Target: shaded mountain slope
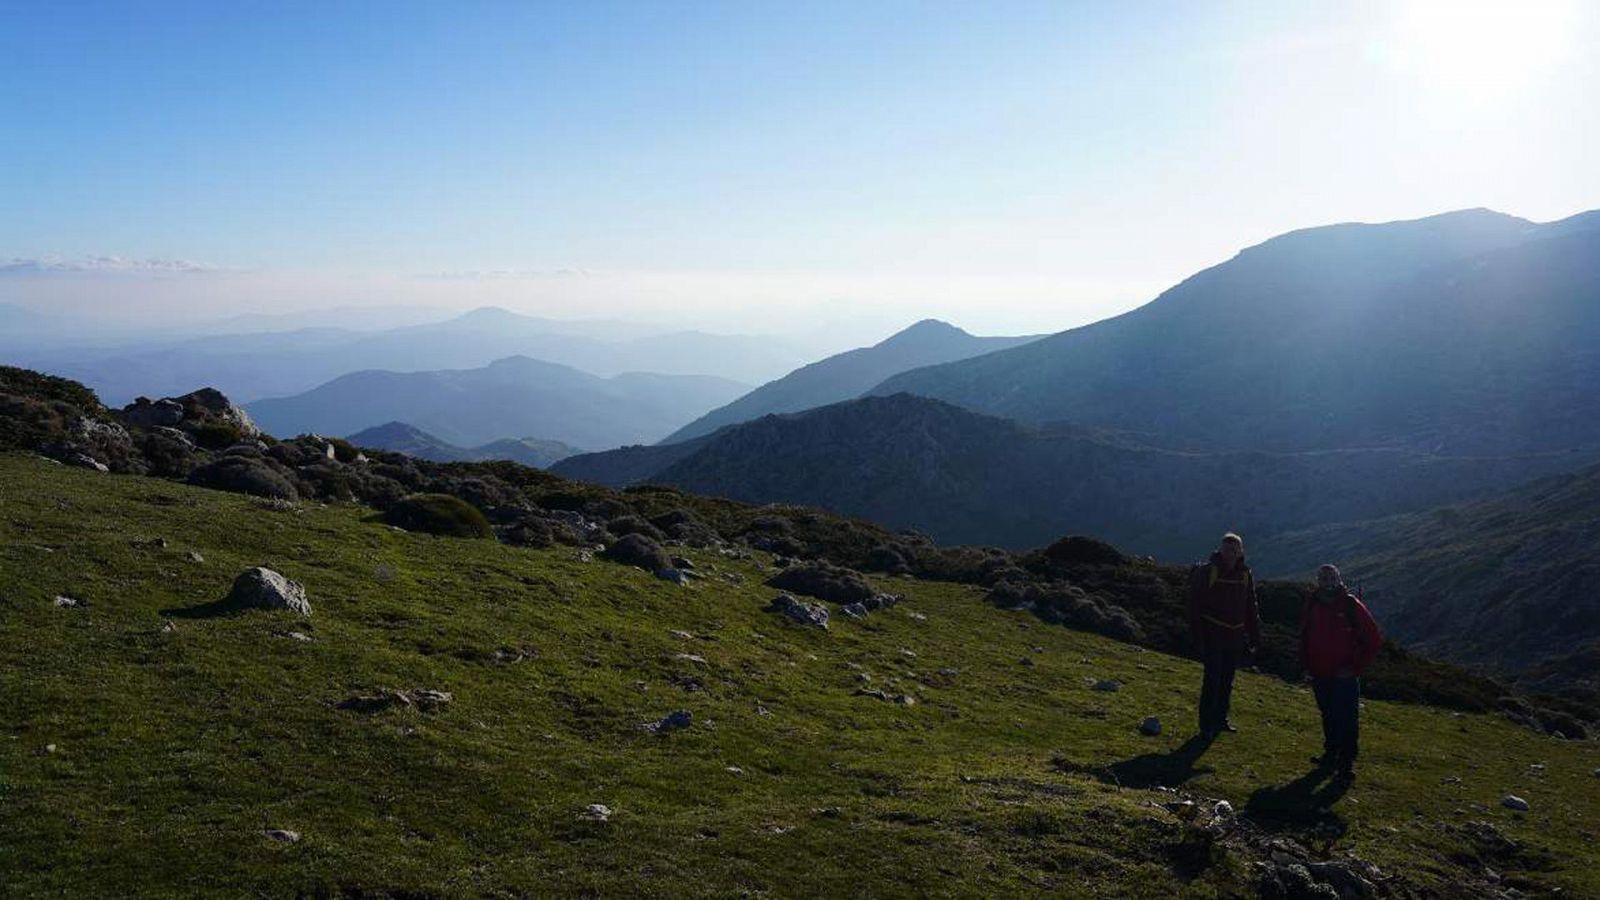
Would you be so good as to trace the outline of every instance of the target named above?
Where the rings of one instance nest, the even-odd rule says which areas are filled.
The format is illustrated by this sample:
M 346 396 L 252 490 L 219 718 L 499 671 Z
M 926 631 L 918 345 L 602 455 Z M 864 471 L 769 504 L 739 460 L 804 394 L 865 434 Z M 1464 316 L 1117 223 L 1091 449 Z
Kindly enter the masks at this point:
M 277 434 L 319 433 L 346 434 L 389 421 L 406 421 L 453 444 L 471 446 L 517 434 L 535 434 L 576 446 L 605 447 L 654 440 L 679 423 L 744 391 L 744 385 L 716 377 L 628 374 L 605 379 L 568 367 L 523 357 L 511 357 L 480 369 L 419 372 L 364 371 L 341 377 L 304 394 L 248 404 L 248 408 L 267 431 Z
M 878 394 L 909 392 L 1028 422 L 1067 420 L 1137 432 L 1166 446 L 1280 450 L 1397 446 L 1454 454 L 1496 454 L 1600 445 L 1595 385 L 1600 378 L 1600 218 L 1590 214 L 1543 226 L 1480 209 L 1381 225 L 1340 225 L 1294 232 L 1245 250 L 1227 262 L 1198 273 L 1136 311 L 1013 349 L 897 375 L 873 390 Z
M 1600 645 L 1600 466 L 1553 476 L 1474 502 L 1381 519 L 1333 525 L 1277 536 L 1254 549 L 1264 571 L 1287 575 L 1307 572 L 1323 561 L 1338 561 L 1351 584 L 1362 584 L 1369 601 L 1396 637 L 1437 657 L 1525 676 L 1544 668 L 1535 683 L 1585 688 L 1593 695 L 1600 687 L 1600 670 L 1563 662 L 1593 660 Z
M 1200 555 L 1225 530 L 1264 534 L 1326 522 L 1368 517 L 1373 510 L 1417 509 L 1580 463 L 1573 453 L 1506 458 L 1445 457 L 1398 450 L 1351 450 L 1292 454 L 1179 452 L 1140 445 L 1124 435 L 1067 425 L 1031 426 L 967 411 L 938 401 L 905 395 L 861 399 L 793 415 L 773 416 L 723 429 L 680 457 L 656 456 L 637 448 L 574 457 L 556 465 L 557 473 L 615 484 L 648 481 L 745 501 L 802 503 L 925 532 L 945 542 L 1031 546 L 1068 532 L 1094 534 L 1134 552 L 1182 561 Z M 667 463 L 654 473 L 644 474 L 655 461 Z
M 506 438 L 472 448 L 458 447 L 406 423 L 393 421 L 349 435 L 348 440 L 357 446 L 398 452 L 409 456 L 439 462 L 454 462 L 496 460 L 508 460 L 544 469 L 557 461 L 583 451 L 560 442 L 533 438 Z
M 794 412 L 855 398 L 891 376 L 910 369 L 967 358 L 1028 343 L 1038 337 L 977 337 L 946 323 L 931 319 L 918 322 L 873 346 L 847 351 L 805 366 L 760 387 L 729 404 L 704 415 L 671 435 L 661 443 L 674 443 L 705 435 L 725 426 L 751 420 L 768 414 Z

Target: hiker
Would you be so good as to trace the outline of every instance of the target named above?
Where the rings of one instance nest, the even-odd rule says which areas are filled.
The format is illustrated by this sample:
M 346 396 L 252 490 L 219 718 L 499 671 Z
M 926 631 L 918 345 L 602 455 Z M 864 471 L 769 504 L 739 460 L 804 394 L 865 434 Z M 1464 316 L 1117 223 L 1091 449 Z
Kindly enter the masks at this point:
M 1198 564 L 1191 569 L 1188 611 L 1189 623 L 1205 670 L 1199 704 L 1199 728 L 1204 737 L 1213 738 L 1224 731 L 1237 732 L 1228 716 L 1235 671 L 1242 655 L 1254 655 L 1260 643 L 1259 609 L 1253 576 L 1245 560 L 1242 538 L 1231 532 L 1224 535 L 1218 548 L 1206 563 Z
M 1301 662 L 1310 678 L 1322 721 L 1324 740 L 1323 755 L 1312 760 L 1319 768 L 1336 770 L 1338 778 L 1352 779 L 1358 749 L 1360 676 L 1375 657 L 1381 645 L 1381 635 L 1373 617 L 1360 599 L 1348 591 L 1336 566 L 1327 563 L 1318 568 L 1316 590 L 1303 608 L 1301 622 Z

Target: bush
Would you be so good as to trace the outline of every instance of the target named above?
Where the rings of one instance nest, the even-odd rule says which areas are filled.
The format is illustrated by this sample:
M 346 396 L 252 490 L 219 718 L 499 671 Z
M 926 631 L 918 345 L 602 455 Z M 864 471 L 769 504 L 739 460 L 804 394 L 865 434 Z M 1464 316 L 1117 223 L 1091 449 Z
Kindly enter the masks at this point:
M 76 408 L 85 415 L 103 414 L 105 410 L 94 392 L 76 381 L 9 366 L 0 366 L 0 394 L 8 394 L 45 403 L 64 403 Z
M 825 562 L 818 561 L 792 565 L 777 574 L 766 582 L 770 586 L 795 593 L 843 604 L 861 602 L 871 599 L 877 593 L 859 572 Z
M 212 450 L 220 450 L 230 446 L 240 441 L 242 437 L 242 433 L 238 427 L 230 423 L 219 420 L 210 420 L 202 423 L 193 432 L 197 444 L 204 448 Z
M 1129 559 L 1109 543 L 1093 538 L 1079 535 L 1071 535 L 1056 541 L 1043 551 L 1044 558 L 1053 564 L 1064 567 L 1087 565 L 1122 565 Z
M 637 566 L 653 572 L 671 568 L 671 561 L 660 545 L 652 539 L 642 534 L 630 534 L 622 537 L 606 548 L 601 555 L 610 560 L 627 565 Z
M 663 533 L 643 517 L 631 514 L 616 517 L 609 520 L 606 525 L 606 529 L 613 534 L 620 536 L 635 534 L 643 535 L 657 541 L 664 539 Z
M 220 490 L 291 501 L 299 499 L 299 493 L 288 478 L 271 467 L 264 459 L 241 455 L 224 457 L 193 469 L 188 476 L 189 483 Z
M 385 512 L 384 519 L 387 523 L 407 530 L 452 537 L 469 538 L 492 538 L 494 533 L 488 521 L 480 511 L 461 499 L 445 494 L 414 494 L 400 500 Z
M 989 602 L 1006 609 L 1030 608 L 1043 620 L 1127 641 L 1137 641 L 1143 637 L 1143 630 L 1126 610 L 1087 593 L 1083 589 L 1063 583 L 1043 585 L 1030 583 L 1002 582 L 988 593 Z

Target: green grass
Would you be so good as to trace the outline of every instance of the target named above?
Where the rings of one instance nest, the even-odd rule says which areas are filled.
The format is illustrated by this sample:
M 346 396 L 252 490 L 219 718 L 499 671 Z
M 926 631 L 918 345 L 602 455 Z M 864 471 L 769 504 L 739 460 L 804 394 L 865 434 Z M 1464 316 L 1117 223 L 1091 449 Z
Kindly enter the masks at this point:
M 710 577 L 687 590 L 605 561 L 580 562 L 570 547 L 537 551 L 395 531 L 352 504 L 277 511 L 250 497 L 56 466 L 27 455 L 0 455 L 0 873 L 9 896 L 370 895 L 972 895 L 1231 896 L 1250 892 L 1250 829 L 1306 838 L 1323 830 L 1416 893 L 1451 892 L 1478 881 L 1472 854 L 1524 890 L 1600 896 L 1600 747 L 1548 739 L 1496 717 L 1377 702 L 1366 705 L 1363 776 L 1326 814 L 1284 801 L 1318 739 L 1309 692 L 1265 676 L 1241 676 L 1234 714 L 1242 729 L 1200 755 L 1182 790 L 1244 809 L 1251 828 L 1212 843 L 1151 804 L 1171 795 L 1107 782 L 1158 771 L 1177 781 L 1173 752 L 1190 735 L 1197 666 L 992 608 L 969 586 L 874 578 L 907 600 L 858 624 L 839 616 L 828 634 L 765 613 L 768 556 L 732 562 L 711 551 L 683 551 Z M 259 611 L 207 618 L 180 614 L 222 598 L 238 571 L 264 563 L 305 584 L 315 614 L 308 620 Z M 431 713 L 406 708 L 367 715 L 333 708 L 348 695 L 387 688 L 450 690 L 455 701 Z M 1464 836 L 1471 821 L 1491 821 L 1518 849 L 1498 854 Z M 679 708 L 694 713 L 691 729 L 655 736 L 638 727 Z M 919 699 L 904 707 L 853 694 L 862 671 L 878 686 Z M 1137 721 L 1155 713 L 1169 726 L 1162 738 L 1140 737 Z M 604 825 L 578 818 L 591 802 L 617 811 Z M 1507 791 L 1532 802 L 1525 816 L 1499 808 Z M 269 842 L 266 828 L 300 831 L 296 845 Z M 1089 691 L 1097 677 L 1126 682 L 1116 695 Z M 62 592 L 90 601 L 89 609 L 55 609 Z M 496 661 L 500 648 L 529 650 L 523 662 Z

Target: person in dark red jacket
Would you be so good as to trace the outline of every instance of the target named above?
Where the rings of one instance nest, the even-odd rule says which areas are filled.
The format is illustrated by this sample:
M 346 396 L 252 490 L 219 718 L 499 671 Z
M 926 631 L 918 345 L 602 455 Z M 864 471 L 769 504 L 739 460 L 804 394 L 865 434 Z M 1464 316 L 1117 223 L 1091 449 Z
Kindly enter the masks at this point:
M 1253 655 L 1261 643 L 1259 609 L 1253 576 L 1245 560 L 1242 539 L 1236 534 L 1228 533 L 1208 561 L 1192 568 L 1188 607 L 1189 623 L 1204 670 L 1199 706 L 1199 724 L 1202 735 L 1212 739 L 1224 731 L 1237 731 L 1229 716 L 1234 675 L 1242 655 Z
M 1351 778 L 1358 749 L 1360 689 L 1360 676 L 1376 657 L 1382 640 L 1377 624 L 1361 600 L 1348 591 L 1336 566 L 1327 563 L 1317 570 L 1317 589 L 1302 611 L 1301 634 L 1301 661 L 1311 681 L 1322 720 L 1324 739 L 1324 754 L 1312 761 L 1325 769 L 1335 769 L 1341 778 Z

